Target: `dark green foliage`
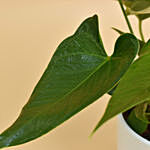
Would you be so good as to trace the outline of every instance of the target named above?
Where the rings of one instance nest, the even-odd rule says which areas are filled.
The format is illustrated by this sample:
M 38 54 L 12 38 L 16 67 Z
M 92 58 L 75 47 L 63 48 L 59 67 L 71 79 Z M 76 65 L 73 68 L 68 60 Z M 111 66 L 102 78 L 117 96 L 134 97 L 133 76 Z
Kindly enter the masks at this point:
M 139 48 L 139 44 L 137 39 L 133 35 L 129 34 L 125 34 L 119 37 L 115 45 L 114 53 L 111 57 L 107 56 L 103 46 L 101 38 L 99 34 L 98 23 L 98 19 L 96 15 L 89 18 L 84 21 L 75 33 L 75 34 L 66 39 L 59 45 L 46 70 L 38 83 L 35 88 L 28 102 L 24 107 L 19 117 L 14 124 L 5 131 L 0 135 L 0 148 L 21 144 L 32 140 L 39 137 L 44 134 L 53 129 L 93 102 L 113 88 L 117 83 L 120 78 L 126 71 L 134 59 L 137 53 Z

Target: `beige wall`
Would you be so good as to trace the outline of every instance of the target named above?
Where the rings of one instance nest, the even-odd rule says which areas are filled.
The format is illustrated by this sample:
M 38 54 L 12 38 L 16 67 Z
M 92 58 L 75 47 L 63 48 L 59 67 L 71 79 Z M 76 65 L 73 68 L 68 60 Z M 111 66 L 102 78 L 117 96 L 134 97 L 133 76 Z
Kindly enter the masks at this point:
M 127 28 L 117 3 L 112 0 L 36 0 L 6 0 L 4 1 L 0 0 L 0 76 L 0 131 L 2 131 L 10 125 L 17 117 L 22 107 L 28 99 L 34 87 L 48 63 L 54 51 L 59 43 L 65 38 L 73 33 L 78 26 L 85 18 L 94 14 L 98 14 L 100 19 L 100 28 L 104 43 L 108 53 L 112 54 L 114 42 L 118 35 L 110 28 L 113 26 L 121 29 L 127 31 Z M 62 125 L 58 127 L 53 131 L 34 141 L 20 146 L 10 148 L 6 148 L 6 150 L 101 150 L 116 150 L 116 120 L 114 119 L 105 124 L 95 135 L 91 140 L 88 137 L 90 133 L 102 115 L 107 102 L 110 96 L 105 95 L 98 101 L 84 110 Z M 146 31 L 145 33 L 148 38 L 150 29 L 148 27 L 150 24 L 147 20 L 147 25 L 145 25 Z M 137 23 L 134 17 L 132 17 L 134 25 Z

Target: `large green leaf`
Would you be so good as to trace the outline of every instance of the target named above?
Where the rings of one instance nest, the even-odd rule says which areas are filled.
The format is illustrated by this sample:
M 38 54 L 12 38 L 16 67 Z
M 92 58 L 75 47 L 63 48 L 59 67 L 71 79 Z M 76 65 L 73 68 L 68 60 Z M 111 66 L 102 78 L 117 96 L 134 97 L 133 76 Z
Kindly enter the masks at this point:
M 137 105 L 147 101 L 150 101 L 150 53 L 147 53 L 134 62 L 131 66 L 127 72 L 122 78 L 118 86 L 109 102 L 105 112 L 102 118 L 98 124 L 93 132 L 93 133 L 102 125 L 107 121 L 118 114 L 124 112 Z
M 0 148 L 21 144 L 32 140 L 46 133 L 56 127 L 87 106 L 96 100 L 101 96 L 110 90 L 117 82 L 119 77 L 123 75 L 130 65 L 135 57 L 139 48 L 139 44 L 137 39 L 133 35 L 129 34 L 124 34 L 118 39 L 116 43 L 114 52 L 112 56 L 110 57 L 107 56 L 103 46 L 102 41 L 99 35 L 98 26 L 98 19 L 96 15 L 89 18 L 84 21 L 75 33 L 74 35 L 68 38 L 61 43 L 57 49 L 51 61 L 43 75 L 34 90 L 28 102 L 24 107 L 19 117 L 14 124 L 0 135 Z

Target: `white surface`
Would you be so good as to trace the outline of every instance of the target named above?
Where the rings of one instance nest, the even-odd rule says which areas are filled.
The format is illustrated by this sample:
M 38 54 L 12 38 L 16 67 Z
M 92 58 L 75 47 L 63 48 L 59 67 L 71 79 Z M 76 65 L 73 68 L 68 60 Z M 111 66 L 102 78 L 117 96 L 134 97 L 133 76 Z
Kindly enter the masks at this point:
M 137 134 L 130 128 L 124 120 L 125 119 L 121 116 L 123 115 L 119 115 L 118 118 L 118 150 L 150 150 L 150 142 Z

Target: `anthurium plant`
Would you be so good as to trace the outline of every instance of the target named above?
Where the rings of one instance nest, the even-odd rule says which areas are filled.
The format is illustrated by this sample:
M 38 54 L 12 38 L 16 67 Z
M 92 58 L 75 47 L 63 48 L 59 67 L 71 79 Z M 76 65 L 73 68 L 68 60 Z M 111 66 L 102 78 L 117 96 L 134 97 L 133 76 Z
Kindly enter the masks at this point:
M 3 148 L 17 145 L 25 143 L 35 139 L 52 130 L 92 103 L 97 100 L 106 93 L 110 94 L 111 97 L 105 112 L 103 116 L 91 134 L 92 134 L 102 125 L 107 121 L 122 112 L 128 124 L 139 134 L 143 136 L 147 133 L 150 135 L 149 127 L 150 123 L 150 40 L 145 40 L 142 30 L 142 22 L 150 17 L 150 0 L 118 0 L 128 26 L 130 32 L 123 32 L 118 29 L 112 28 L 121 34 L 119 38 L 116 41 L 113 54 L 108 56 L 103 44 L 99 31 L 98 16 L 96 15 L 88 18 L 81 24 L 73 35 L 67 38 L 59 45 L 45 71 L 35 88 L 27 103 L 23 108 L 17 120 L 7 129 L 0 135 L 0 148 Z M 137 38 L 135 35 L 129 20 L 129 15 L 135 15 L 139 21 L 139 31 L 141 38 Z M 144 137 L 148 138 L 148 134 Z

